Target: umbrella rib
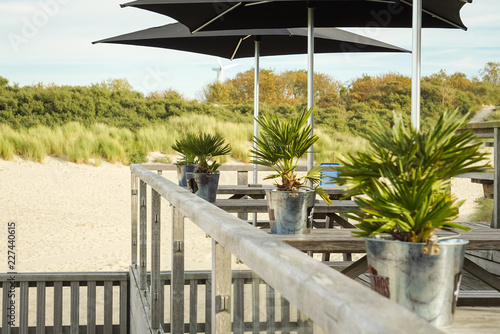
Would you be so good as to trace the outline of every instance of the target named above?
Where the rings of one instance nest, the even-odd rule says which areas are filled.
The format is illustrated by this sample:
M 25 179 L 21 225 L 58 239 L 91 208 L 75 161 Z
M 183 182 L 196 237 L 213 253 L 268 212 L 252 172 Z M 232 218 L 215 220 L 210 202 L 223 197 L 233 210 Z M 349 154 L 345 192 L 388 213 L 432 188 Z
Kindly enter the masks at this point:
M 235 49 L 230 59 L 232 61 L 234 58 L 244 38 L 240 38 L 236 47 L 235 48 Z
M 248 7 L 250 6 L 263 4 L 271 2 L 272 1 L 259 1 L 261 2 L 256 2 L 248 3 L 243 6 Z
M 223 16 L 234 9 L 242 4 L 243 3 L 239 2 L 225 11 L 218 15 L 213 18 L 204 24 L 193 31 L 192 33 L 195 33 L 202 29 L 213 22 L 219 18 Z
M 430 11 L 423 8 L 422 7 L 422 12 L 430 15 L 433 17 L 438 19 L 451 25 L 455 27 L 463 30 L 467 30 L 467 28 L 461 26 L 438 15 Z M 405 0 L 399 0 L 403 3 L 409 6 L 413 6 L 411 5 L 413 4 Z

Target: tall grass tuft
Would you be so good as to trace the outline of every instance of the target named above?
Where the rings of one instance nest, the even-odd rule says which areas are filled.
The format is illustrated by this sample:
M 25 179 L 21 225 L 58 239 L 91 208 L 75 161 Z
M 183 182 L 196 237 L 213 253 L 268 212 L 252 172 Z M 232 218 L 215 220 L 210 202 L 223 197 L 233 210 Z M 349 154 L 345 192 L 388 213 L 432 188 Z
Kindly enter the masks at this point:
M 5 160 L 12 160 L 16 152 L 15 147 L 13 143 L 10 138 L 14 133 L 14 131 L 7 125 L 0 124 L 0 157 L 4 159 Z
M 95 151 L 96 145 L 96 139 L 92 135 L 92 134 L 86 131 L 83 131 L 78 134 L 74 132 L 73 140 L 69 141 L 68 142 L 65 149 L 68 161 L 73 162 L 79 164 L 83 163 L 88 164 Z
M 494 209 L 494 201 L 495 200 L 482 197 L 475 200 L 476 205 L 472 214 L 469 219 L 469 221 L 474 222 L 486 222 L 491 221 L 493 209 Z

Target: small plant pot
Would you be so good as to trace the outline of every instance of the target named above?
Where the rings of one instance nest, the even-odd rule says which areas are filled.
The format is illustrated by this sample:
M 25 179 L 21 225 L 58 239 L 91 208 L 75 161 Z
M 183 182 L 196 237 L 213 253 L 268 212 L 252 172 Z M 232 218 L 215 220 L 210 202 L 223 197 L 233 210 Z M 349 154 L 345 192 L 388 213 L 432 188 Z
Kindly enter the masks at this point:
M 266 190 L 266 195 L 271 231 L 272 234 L 305 234 L 309 233 L 312 226 L 312 219 L 316 192 L 307 190 L 303 191 L 288 191 Z
M 417 243 L 396 241 L 385 238 L 365 238 L 370 280 L 372 289 L 387 297 L 415 313 L 437 327 L 448 327 L 452 325 L 462 273 L 464 254 L 467 241 L 459 239 L 440 240 L 437 244 L 440 251 L 434 255 L 424 254 L 422 249 L 428 245 L 424 243 Z
M 220 175 L 219 172 L 211 173 L 201 173 L 187 172 L 186 175 L 188 185 L 188 189 L 193 193 L 206 200 L 209 202 L 214 203 L 216 199 L 217 192 L 219 180 Z
M 195 171 L 197 167 L 197 164 L 186 164 L 184 165 L 176 165 L 177 169 L 177 174 L 178 182 L 179 186 L 183 187 L 187 187 L 187 182 L 186 173 L 191 172 L 191 173 Z

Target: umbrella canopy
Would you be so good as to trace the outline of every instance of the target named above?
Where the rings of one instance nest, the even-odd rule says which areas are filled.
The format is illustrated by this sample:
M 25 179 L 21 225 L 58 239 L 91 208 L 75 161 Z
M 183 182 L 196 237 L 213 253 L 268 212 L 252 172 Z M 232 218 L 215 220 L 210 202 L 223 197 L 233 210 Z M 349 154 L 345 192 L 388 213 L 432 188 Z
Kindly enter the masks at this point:
M 98 41 L 93 43 L 109 43 L 156 47 L 213 55 L 230 59 L 249 57 L 255 56 L 255 63 L 254 116 L 258 118 L 259 110 L 259 56 L 265 56 L 299 54 L 307 53 L 307 44 L 308 32 L 306 28 L 277 29 L 262 29 L 207 31 L 191 34 L 187 27 L 179 23 L 175 23 L 118 36 Z M 410 52 L 404 49 L 369 38 L 335 28 L 317 28 L 315 34 L 316 53 L 375 52 Z M 258 123 L 254 121 L 254 136 L 258 136 Z M 257 166 L 254 165 L 254 183 L 257 183 Z
M 316 8 L 314 22 L 315 27 L 378 27 L 403 28 L 412 26 L 412 0 L 276 0 L 268 1 L 246 0 L 138 0 L 121 5 L 123 7 L 135 7 L 159 13 L 173 18 L 187 26 L 191 31 L 258 28 L 307 27 L 308 23 L 306 8 Z M 464 3 L 472 0 L 422 0 L 422 26 L 434 28 L 457 28 L 466 29 L 460 18 L 459 12 Z
M 93 43 L 109 43 L 156 47 L 206 54 L 231 59 L 255 56 L 255 38 L 260 40 L 260 56 L 269 56 L 307 53 L 307 28 L 272 29 L 225 30 L 221 31 L 206 31 L 191 34 L 187 27 L 179 23 L 175 23 L 152 28 L 97 41 Z M 315 32 L 315 53 L 370 52 L 409 52 L 409 51 L 389 44 L 335 28 L 317 28 Z
M 460 28 L 466 30 L 459 13 L 463 5 L 473 0 L 284 0 L 263 1 L 255 0 L 138 0 L 122 5 L 122 7 L 136 7 L 169 16 L 186 25 L 191 31 L 254 28 L 308 27 L 308 107 L 313 107 L 313 80 L 315 44 L 313 39 L 315 27 L 367 27 L 396 28 L 413 27 L 413 48 L 415 52 L 413 56 L 412 109 L 412 120 L 417 128 L 419 127 L 420 73 L 420 28 Z M 308 153 L 308 170 L 313 166 L 312 147 Z M 309 122 L 312 126 L 313 120 L 312 115 Z

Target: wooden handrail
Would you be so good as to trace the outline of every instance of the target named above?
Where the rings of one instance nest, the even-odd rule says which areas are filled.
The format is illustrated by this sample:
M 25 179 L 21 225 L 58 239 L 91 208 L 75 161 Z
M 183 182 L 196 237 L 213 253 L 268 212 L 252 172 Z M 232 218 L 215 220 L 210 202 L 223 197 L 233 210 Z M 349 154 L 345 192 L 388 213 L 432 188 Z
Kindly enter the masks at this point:
M 309 257 L 298 250 L 280 241 L 272 235 L 259 230 L 180 187 L 172 182 L 140 165 L 134 164 L 130 166 L 132 174 L 148 185 L 213 239 L 215 251 L 213 279 L 213 293 L 216 298 L 212 298 L 212 311 L 220 311 L 213 314 L 212 319 L 224 329 L 216 333 L 227 333 L 227 321 L 231 321 L 230 312 L 224 305 L 225 296 L 217 291 L 227 291 L 227 270 L 230 270 L 230 257 L 228 264 L 226 252 L 233 254 L 291 303 L 304 312 L 326 333 L 442 333 L 434 327 L 411 312 L 319 262 Z M 176 268 L 171 268 L 174 276 Z M 226 259 L 221 263 L 217 263 L 221 259 Z M 172 249 L 177 249 L 179 244 Z

